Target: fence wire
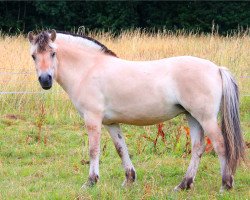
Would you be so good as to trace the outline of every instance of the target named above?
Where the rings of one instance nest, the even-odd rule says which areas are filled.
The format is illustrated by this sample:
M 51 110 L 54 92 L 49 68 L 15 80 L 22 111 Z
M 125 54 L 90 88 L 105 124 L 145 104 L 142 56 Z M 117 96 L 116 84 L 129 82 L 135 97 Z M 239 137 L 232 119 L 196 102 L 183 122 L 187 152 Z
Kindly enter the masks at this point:
M 38 92 L 26 91 L 14 91 L 10 92 L 6 91 L 8 92 L 0 92 L 0 94 L 38 94 L 51 93 L 49 92 L 44 92 L 42 91 Z
M 53 93 L 50 91 L 0 91 L 0 95 L 15 94 L 44 94 Z M 33 71 L 17 72 L 15 72 L 11 71 L 15 69 L 9 68 L 10 69 L 6 68 L 8 69 L 2 68 L 0 66 L 0 70 L 8 70 L 9 72 L 4 71 L 0 71 L 0 75 L 4 75 L 8 74 L 13 75 L 35 75 Z M 240 79 L 250 79 L 250 76 L 239 76 Z M 239 95 L 242 97 L 250 97 L 250 94 L 241 94 L 243 95 Z M 9 82 L 5 80 L 0 80 L 0 82 L 5 83 Z M 62 92 L 58 92 L 57 90 L 57 93 L 64 93 Z

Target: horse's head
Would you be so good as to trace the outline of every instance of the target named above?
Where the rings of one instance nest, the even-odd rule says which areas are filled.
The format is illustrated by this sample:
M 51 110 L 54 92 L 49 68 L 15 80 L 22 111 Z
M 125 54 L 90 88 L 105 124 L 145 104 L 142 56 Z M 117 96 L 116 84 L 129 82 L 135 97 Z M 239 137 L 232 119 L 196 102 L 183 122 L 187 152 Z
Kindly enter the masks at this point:
M 56 56 L 56 46 L 54 42 L 56 38 L 56 32 L 57 31 L 53 30 L 50 32 L 44 31 L 35 36 L 32 31 L 28 33 L 28 38 L 31 45 L 31 55 L 35 63 L 36 71 L 37 71 L 38 79 L 43 89 L 47 90 L 51 88 L 52 86 L 53 79 L 55 75 L 55 71 L 58 63 Z

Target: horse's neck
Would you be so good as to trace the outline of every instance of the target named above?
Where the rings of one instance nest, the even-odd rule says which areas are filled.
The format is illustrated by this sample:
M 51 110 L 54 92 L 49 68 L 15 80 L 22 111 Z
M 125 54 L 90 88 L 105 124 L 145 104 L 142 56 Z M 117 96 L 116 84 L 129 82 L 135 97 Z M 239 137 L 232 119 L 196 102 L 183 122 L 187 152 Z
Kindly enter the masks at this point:
M 56 80 L 63 88 L 69 95 L 76 89 L 77 89 L 80 82 L 84 77 L 87 73 L 88 70 L 94 65 L 95 61 L 95 55 L 92 54 L 75 48 L 70 44 L 67 45 L 63 44 L 59 44 L 58 46 L 58 50 L 57 54 L 58 64 L 56 72 Z

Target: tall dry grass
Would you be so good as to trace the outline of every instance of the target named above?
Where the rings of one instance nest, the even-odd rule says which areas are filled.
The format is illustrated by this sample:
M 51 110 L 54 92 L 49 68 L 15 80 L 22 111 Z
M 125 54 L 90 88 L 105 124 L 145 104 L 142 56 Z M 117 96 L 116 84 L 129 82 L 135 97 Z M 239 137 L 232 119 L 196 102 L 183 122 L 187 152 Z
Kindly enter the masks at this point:
M 227 66 L 237 78 L 240 88 L 241 94 L 250 94 L 250 78 L 246 78 L 250 76 L 250 36 L 248 35 L 221 37 L 217 35 L 198 35 L 191 33 L 187 33 L 181 32 L 177 34 L 169 33 L 163 33 L 149 34 L 139 30 L 123 32 L 120 36 L 114 38 L 110 33 L 90 33 L 89 35 L 104 44 L 121 58 L 131 60 L 150 60 L 183 55 L 192 55 L 210 60 L 221 66 Z M 27 40 L 23 35 L 11 36 L 7 36 L 1 35 L 0 40 L 0 92 L 24 91 L 37 92 L 42 91 L 37 80 L 33 63 L 29 53 L 29 44 Z M 1 114 L 12 113 L 21 113 L 29 115 L 38 111 L 41 104 L 46 104 L 49 112 L 53 118 L 68 117 L 74 117 L 76 112 L 69 101 L 67 96 L 58 85 L 55 85 L 52 90 L 47 93 L 39 94 L 0 94 L 0 104 Z

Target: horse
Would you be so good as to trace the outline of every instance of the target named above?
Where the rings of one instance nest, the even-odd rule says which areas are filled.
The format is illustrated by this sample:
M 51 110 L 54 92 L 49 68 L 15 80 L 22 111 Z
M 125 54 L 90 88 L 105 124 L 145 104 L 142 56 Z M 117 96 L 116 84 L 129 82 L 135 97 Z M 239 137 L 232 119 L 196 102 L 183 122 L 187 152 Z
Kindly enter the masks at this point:
M 233 188 L 236 169 L 239 163 L 244 157 L 244 142 L 240 127 L 239 108 L 239 93 L 237 83 L 227 68 L 218 66 L 209 60 L 190 56 L 179 56 L 150 61 L 129 61 L 117 57 L 115 53 L 96 40 L 87 36 L 68 33 L 58 33 L 54 30 L 37 33 L 29 32 L 28 37 L 31 46 L 30 52 L 35 64 L 38 80 L 42 88 L 46 90 L 51 89 L 54 80 L 65 90 L 77 110 L 84 120 L 88 136 L 90 163 L 89 176 L 87 186 L 94 186 L 99 181 L 99 165 L 101 126 L 105 126 L 111 137 L 122 162 L 125 173 L 125 180 L 122 185 L 132 185 L 136 178 L 136 171 L 131 161 L 122 131 L 119 124 L 123 124 L 143 126 L 157 124 L 173 118 L 181 114 L 186 115 L 190 129 L 192 150 L 190 163 L 183 180 L 173 189 L 177 191 L 192 188 L 200 160 L 205 148 L 204 143 L 204 133 L 209 137 L 219 158 L 222 178 L 221 191 Z M 221 126 L 218 125 L 218 116 L 221 112 Z

